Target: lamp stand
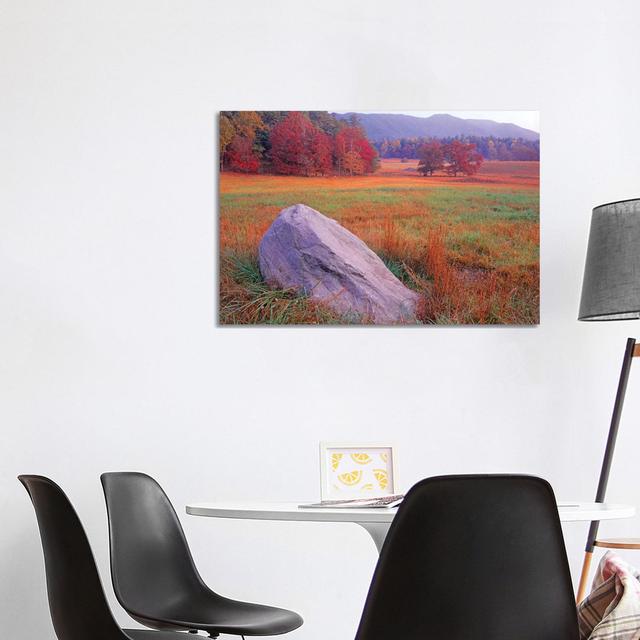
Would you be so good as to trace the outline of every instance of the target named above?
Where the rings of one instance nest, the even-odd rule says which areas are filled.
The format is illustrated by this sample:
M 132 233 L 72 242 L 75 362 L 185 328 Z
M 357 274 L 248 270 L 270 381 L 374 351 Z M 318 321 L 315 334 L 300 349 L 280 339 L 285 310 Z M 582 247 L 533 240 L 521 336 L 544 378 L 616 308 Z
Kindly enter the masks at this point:
M 618 431 L 629 375 L 633 358 L 640 355 L 640 344 L 636 346 L 636 340 L 628 337 L 624 355 L 606 446 L 596 494 L 595 502 L 599 503 L 604 502 Z M 590 567 L 599 526 L 599 521 L 591 521 L 585 549 L 585 553 L 577 595 L 577 603 L 581 602 L 585 596 Z

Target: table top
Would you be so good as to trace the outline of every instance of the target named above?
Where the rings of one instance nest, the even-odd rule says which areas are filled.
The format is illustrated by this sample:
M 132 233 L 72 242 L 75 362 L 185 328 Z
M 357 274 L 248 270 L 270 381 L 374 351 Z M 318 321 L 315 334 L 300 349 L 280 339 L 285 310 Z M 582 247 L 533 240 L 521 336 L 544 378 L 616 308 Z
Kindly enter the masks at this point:
M 242 503 L 238 502 L 230 503 L 217 502 L 195 503 L 186 506 L 186 512 L 191 515 L 220 518 L 285 521 L 338 522 L 369 523 L 391 523 L 398 508 L 366 508 L 354 509 L 336 508 L 304 509 L 297 507 L 299 503 Z M 628 518 L 635 516 L 635 507 L 623 504 L 575 502 L 558 502 L 559 513 L 561 522 L 602 520 Z

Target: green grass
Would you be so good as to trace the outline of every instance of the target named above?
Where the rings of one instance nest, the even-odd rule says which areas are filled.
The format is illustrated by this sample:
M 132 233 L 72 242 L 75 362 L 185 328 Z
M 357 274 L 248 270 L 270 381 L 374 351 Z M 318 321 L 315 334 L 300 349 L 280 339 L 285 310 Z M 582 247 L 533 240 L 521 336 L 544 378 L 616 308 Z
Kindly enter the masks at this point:
M 526 192 L 507 191 L 503 192 L 489 192 L 483 189 L 460 189 L 436 188 L 432 190 L 383 187 L 369 189 L 337 189 L 330 191 L 294 191 L 274 194 L 245 192 L 220 195 L 220 205 L 223 211 L 237 215 L 254 216 L 256 210 L 262 207 L 271 207 L 279 210 L 295 203 L 302 202 L 324 213 L 339 215 L 341 211 L 366 203 L 373 211 L 379 207 L 387 208 L 400 203 L 418 206 L 433 215 L 441 217 L 443 222 L 487 222 L 501 220 L 514 222 L 521 221 L 533 222 L 538 220 L 539 195 L 534 191 Z
M 348 189 L 337 189 L 329 191 L 295 191 L 271 194 L 259 193 L 245 193 L 222 194 L 220 198 L 221 207 L 228 211 L 246 211 L 250 213 L 258 207 L 272 207 L 281 209 L 296 203 L 303 203 L 326 214 L 337 213 L 342 209 L 355 205 L 366 203 L 366 204 L 387 206 L 398 202 L 398 194 L 387 192 L 382 189 L 368 189 L 364 190 Z
M 405 265 L 402 261 L 392 257 L 387 256 L 382 252 L 377 253 L 388 269 L 404 284 L 409 288 L 417 290 L 416 284 L 414 279 L 410 277 Z
M 360 317 L 349 318 L 331 313 L 328 309 L 314 304 L 305 296 L 290 290 L 272 289 L 264 283 L 256 260 L 250 256 L 226 253 L 222 258 L 221 269 L 225 270 L 243 290 L 243 297 L 228 298 L 222 297 L 220 301 L 220 319 L 222 324 L 247 324 L 248 318 L 251 324 L 283 325 L 316 323 L 321 324 L 339 324 L 360 323 Z

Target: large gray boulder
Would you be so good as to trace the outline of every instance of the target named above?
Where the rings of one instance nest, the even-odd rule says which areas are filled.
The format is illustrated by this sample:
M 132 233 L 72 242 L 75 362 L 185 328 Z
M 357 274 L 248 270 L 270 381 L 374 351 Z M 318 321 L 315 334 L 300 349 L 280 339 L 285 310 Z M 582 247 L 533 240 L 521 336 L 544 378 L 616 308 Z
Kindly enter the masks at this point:
M 369 321 L 378 324 L 391 324 L 414 321 L 416 304 L 419 298 L 417 294 L 403 285 L 387 268 L 379 257 L 359 238 L 336 222 L 304 204 L 297 204 L 282 210 L 265 234 L 259 246 L 259 267 L 264 280 L 273 288 L 294 289 L 326 305 L 336 312 L 353 321 Z

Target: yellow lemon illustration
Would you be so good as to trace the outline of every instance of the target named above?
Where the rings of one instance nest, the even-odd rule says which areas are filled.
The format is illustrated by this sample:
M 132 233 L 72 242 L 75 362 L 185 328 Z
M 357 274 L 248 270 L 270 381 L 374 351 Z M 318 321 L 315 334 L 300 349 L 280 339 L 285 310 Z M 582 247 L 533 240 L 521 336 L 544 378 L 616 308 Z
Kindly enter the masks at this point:
M 388 461 L 388 453 L 381 453 L 380 456 L 381 460 L 385 463 L 389 462 Z
M 380 489 L 385 490 L 388 485 L 388 474 L 386 470 L 380 469 L 374 469 L 373 472 L 375 477 L 378 482 Z
M 334 472 L 337 468 L 343 456 L 343 454 L 339 453 L 333 453 L 331 456 L 331 467 Z
M 364 465 L 370 463 L 372 459 L 368 454 L 364 453 L 352 453 L 351 456 L 352 460 L 358 464 Z
M 362 477 L 362 470 L 353 470 L 355 471 L 348 472 L 338 475 L 338 480 L 345 485 L 349 486 L 353 486 L 357 484 L 361 481 Z
M 364 485 L 363 484 L 362 489 L 364 491 L 370 491 L 374 489 L 374 487 L 372 483 L 368 483 Z

